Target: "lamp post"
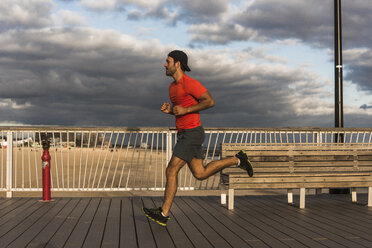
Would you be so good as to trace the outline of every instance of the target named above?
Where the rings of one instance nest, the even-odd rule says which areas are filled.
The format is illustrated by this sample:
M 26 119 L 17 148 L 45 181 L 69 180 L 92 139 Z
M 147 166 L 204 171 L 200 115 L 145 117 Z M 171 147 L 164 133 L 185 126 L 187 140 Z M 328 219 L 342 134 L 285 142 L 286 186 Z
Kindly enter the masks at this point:
M 343 67 L 342 62 L 342 36 L 341 13 L 341 0 L 334 0 L 334 44 L 335 52 L 334 50 L 335 61 L 334 59 L 335 67 L 335 128 L 344 128 L 343 117 L 343 76 L 342 71 Z M 346 194 L 350 193 L 350 188 L 330 188 L 330 194 Z M 344 143 L 344 138 L 343 134 L 339 133 L 335 135 L 335 143 Z
M 335 58 L 334 64 L 335 62 L 335 128 L 341 128 L 344 126 L 343 119 L 343 78 L 342 71 L 343 67 L 342 62 L 342 37 L 341 14 L 341 0 L 334 0 L 334 23 L 335 21 L 334 34 L 335 50 L 334 54 Z M 335 142 L 343 142 L 343 137 L 337 134 Z

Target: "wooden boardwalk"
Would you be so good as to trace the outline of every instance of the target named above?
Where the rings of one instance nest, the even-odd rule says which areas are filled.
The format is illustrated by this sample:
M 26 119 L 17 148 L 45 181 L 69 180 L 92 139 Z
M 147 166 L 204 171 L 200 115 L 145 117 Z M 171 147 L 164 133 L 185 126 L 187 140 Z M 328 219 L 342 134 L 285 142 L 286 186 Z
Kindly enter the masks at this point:
M 287 205 L 285 196 L 235 196 L 235 210 L 229 211 L 224 207 L 220 207 L 218 196 L 192 197 L 177 197 L 172 208 L 171 220 L 165 228 L 147 220 L 141 210 L 142 205 L 152 207 L 160 205 L 162 199 L 158 197 L 89 198 L 59 198 L 50 203 L 43 203 L 34 198 L 0 199 L 0 246 L 16 248 L 25 247 L 46 247 L 50 248 L 65 247 L 178 247 L 324 247 L 372 247 L 372 209 L 365 206 L 367 199 L 365 194 L 358 198 L 360 204 L 351 203 L 349 195 L 322 195 L 307 197 L 306 210 Z

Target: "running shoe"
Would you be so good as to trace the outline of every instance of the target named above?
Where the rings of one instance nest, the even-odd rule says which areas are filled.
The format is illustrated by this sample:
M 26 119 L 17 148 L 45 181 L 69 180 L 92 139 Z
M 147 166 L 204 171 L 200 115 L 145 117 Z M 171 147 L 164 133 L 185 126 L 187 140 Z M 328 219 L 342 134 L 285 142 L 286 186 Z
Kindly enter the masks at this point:
M 161 207 L 157 208 L 150 209 L 143 207 L 142 206 L 142 210 L 146 217 L 151 220 L 157 223 L 162 226 L 166 226 L 167 221 L 171 218 L 169 217 L 164 217 L 162 214 L 162 209 Z
M 240 152 L 235 155 L 240 161 L 240 163 L 238 167 L 242 169 L 247 171 L 248 174 L 251 178 L 253 175 L 253 168 L 251 162 L 250 162 L 246 153 L 244 150 L 241 150 Z

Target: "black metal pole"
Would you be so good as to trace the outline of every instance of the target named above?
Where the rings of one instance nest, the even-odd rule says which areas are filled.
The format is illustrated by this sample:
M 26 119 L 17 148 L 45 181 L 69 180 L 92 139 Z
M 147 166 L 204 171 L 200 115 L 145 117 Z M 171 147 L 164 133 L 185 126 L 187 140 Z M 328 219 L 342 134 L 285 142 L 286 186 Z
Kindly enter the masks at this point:
M 344 128 L 343 117 L 343 75 L 342 68 L 343 70 L 342 59 L 342 36 L 341 13 L 341 0 L 334 0 L 334 41 L 335 53 L 334 51 L 335 59 L 335 104 L 335 128 Z M 350 188 L 331 188 L 330 191 L 331 194 L 346 194 L 350 193 Z M 340 143 L 344 143 L 344 137 L 342 133 L 335 134 L 335 142 Z
M 334 14 L 335 20 L 334 18 L 335 24 L 334 30 L 335 54 L 335 128 L 341 128 L 344 126 L 343 119 L 343 78 L 342 71 L 343 67 L 342 62 L 342 36 L 341 13 L 341 0 L 334 0 Z

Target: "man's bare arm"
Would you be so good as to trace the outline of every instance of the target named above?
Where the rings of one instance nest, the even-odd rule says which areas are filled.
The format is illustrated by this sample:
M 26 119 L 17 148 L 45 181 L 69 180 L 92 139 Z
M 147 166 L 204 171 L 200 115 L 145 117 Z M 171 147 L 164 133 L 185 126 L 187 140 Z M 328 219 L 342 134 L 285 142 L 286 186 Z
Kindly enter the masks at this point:
M 212 97 L 208 91 L 202 94 L 202 95 L 199 99 L 199 103 L 197 104 L 186 108 L 180 105 L 174 106 L 172 111 L 174 115 L 183 115 L 187 114 L 201 111 L 212 107 L 215 105 L 213 97 Z

